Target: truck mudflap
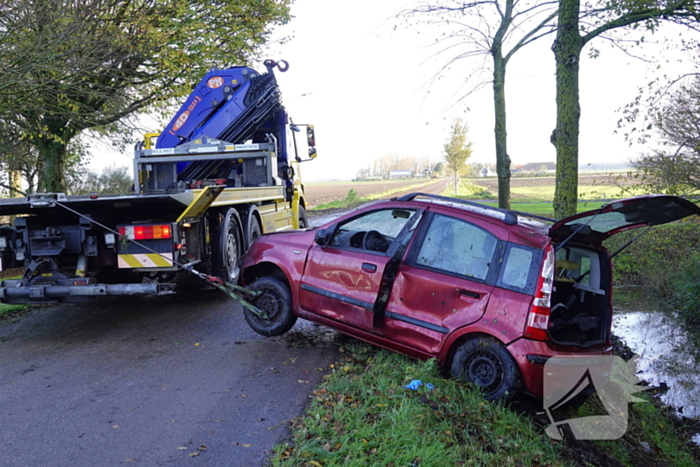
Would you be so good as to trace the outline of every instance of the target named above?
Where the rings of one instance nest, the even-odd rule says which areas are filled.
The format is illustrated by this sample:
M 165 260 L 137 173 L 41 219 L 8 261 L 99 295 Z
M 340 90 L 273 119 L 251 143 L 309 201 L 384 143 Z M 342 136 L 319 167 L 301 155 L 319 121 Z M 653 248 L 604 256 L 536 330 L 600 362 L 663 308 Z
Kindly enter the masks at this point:
M 24 304 L 78 302 L 84 302 L 96 297 L 109 296 L 130 296 L 141 295 L 160 296 L 174 293 L 175 284 L 168 283 L 100 284 L 76 284 L 76 280 L 64 280 L 53 283 L 40 283 L 26 284 L 21 280 L 5 280 L 0 283 L 0 301 L 9 304 Z

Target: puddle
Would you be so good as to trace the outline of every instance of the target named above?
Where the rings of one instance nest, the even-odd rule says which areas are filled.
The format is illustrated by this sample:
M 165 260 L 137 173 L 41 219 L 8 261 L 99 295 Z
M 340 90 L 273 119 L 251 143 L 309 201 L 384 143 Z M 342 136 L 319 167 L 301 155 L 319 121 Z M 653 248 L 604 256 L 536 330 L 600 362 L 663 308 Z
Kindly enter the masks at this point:
M 638 299 L 627 301 L 615 305 L 615 314 L 613 324 L 613 332 L 622 339 L 640 358 L 638 362 L 639 376 L 654 386 L 668 385 L 668 391 L 660 397 L 662 401 L 676 410 L 679 415 L 696 419 L 700 418 L 700 350 L 697 346 L 698 336 L 693 336 L 679 319 L 674 317 L 672 313 L 658 311 L 653 302 Z M 700 433 L 693 438 L 700 443 Z

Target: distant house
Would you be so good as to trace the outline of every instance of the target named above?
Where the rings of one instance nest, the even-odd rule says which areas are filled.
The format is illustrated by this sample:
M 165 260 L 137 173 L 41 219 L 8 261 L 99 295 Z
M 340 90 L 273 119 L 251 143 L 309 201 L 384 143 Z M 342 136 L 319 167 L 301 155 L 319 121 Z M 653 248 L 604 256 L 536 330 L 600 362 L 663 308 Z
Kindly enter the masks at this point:
M 389 176 L 390 179 L 407 179 L 412 177 L 412 173 L 411 170 L 391 170 Z
M 513 166 L 510 172 L 517 173 L 531 173 L 542 172 L 555 174 L 556 170 L 556 162 L 536 162 L 534 163 L 529 163 L 522 165 Z
M 497 173 L 493 172 L 486 167 L 485 167 L 481 169 L 479 173 L 481 177 L 486 177 L 495 176 L 496 174 Z

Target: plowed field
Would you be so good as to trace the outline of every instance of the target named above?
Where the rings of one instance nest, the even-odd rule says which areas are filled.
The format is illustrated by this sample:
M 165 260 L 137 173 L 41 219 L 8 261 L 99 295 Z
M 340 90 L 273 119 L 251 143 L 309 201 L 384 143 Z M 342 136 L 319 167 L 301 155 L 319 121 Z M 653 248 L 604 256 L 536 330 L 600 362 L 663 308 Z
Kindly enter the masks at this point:
M 345 199 L 351 189 L 355 191 L 360 198 L 389 191 L 430 183 L 432 180 L 398 180 L 394 181 L 366 182 L 328 183 L 313 183 L 304 185 L 304 189 L 308 204 L 312 207 L 338 200 Z

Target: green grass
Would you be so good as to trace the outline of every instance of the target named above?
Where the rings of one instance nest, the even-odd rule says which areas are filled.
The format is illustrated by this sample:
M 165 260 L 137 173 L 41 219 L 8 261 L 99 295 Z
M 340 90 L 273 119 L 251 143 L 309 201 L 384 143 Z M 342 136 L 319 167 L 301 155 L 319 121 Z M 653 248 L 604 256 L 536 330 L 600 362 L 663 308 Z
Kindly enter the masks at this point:
M 354 207 L 364 203 L 392 195 L 396 193 L 413 190 L 434 182 L 434 180 L 427 180 L 418 183 L 389 190 L 383 192 L 361 197 L 358 196 L 354 189 L 350 189 L 347 196 L 342 200 L 335 201 L 319 205 L 313 208 L 313 210 L 336 208 Z
M 347 346 L 346 356 L 315 392 L 306 416 L 294 423 L 294 443 L 277 446 L 272 461 L 273 466 L 397 466 L 512 465 L 532 465 L 535 458 L 540 465 L 567 465 L 568 461 L 559 455 L 557 445 L 549 441 L 545 434 L 526 417 L 517 414 L 500 404 L 488 403 L 478 394 L 461 384 L 440 377 L 434 361 L 421 362 L 354 341 Z M 413 378 L 432 383 L 436 387 L 431 392 L 423 386 L 417 392 L 404 388 Z
M 12 305 L 8 304 L 0 303 L 0 319 L 4 319 L 27 308 L 30 305 Z
M 601 459 L 608 465 L 649 465 L 682 466 L 698 465 L 699 457 L 692 457 L 692 443 L 681 441 L 682 437 L 665 411 L 650 403 L 631 404 L 629 431 L 621 440 L 572 443 L 551 440 L 528 416 L 516 413 L 500 403 L 489 403 L 467 386 L 442 378 L 433 361 L 421 362 L 353 340 L 346 347 L 343 359 L 332 366 L 333 371 L 316 390 L 304 416 L 294 421 L 292 442 L 277 445 L 270 459 L 274 467 L 391 466 L 452 466 L 473 465 L 526 466 L 600 465 Z M 423 386 L 416 392 L 404 388 L 413 378 L 432 383 L 436 388 L 430 391 Z M 592 400 L 577 410 L 579 416 L 602 413 Z M 640 442 L 648 443 L 653 453 L 646 453 Z M 581 463 L 581 452 L 585 452 L 590 463 Z

